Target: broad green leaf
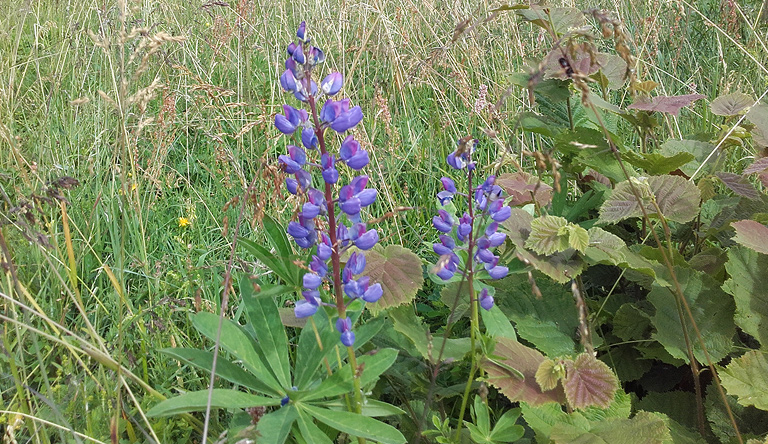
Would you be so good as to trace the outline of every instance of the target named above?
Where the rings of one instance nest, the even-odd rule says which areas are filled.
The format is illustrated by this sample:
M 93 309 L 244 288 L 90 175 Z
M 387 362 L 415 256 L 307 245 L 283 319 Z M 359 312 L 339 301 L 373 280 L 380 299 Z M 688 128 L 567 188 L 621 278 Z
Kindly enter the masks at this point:
M 661 175 L 669 173 L 676 170 L 694 160 L 695 156 L 688 152 L 679 152 L 670 156 L 667 156 L 661 153 L 640 153 L 633 151 L 628 151 L 622 154 L 622 159 L 633 165 L 641 169 L 650 175 Z
M 493 353 L 494 357 L 485 357 L 481 363 L 481 367 L 487 372 L 487 381 L 499 389 L 511 402 L 522 401 L 535 405 L 551 402 L 563 403 L 566 399 L 561 387 L 547 391 L 543 391 L 535 379 L 535 374 L 541 364 L 546 358 L 536 350 L 525 346 L 516 341 L 505 338 L 497 338 L 497 342 Z
M 591 422 L 597 422 L 612 418 L 623 419 L 629 418 L 633 410 L 633 403 L 632 396 L 626 393 L 622 390 L 617 390 L 613 400 L 608 408 L 588 407 L 580 411 L 583 416 Z
M 597 53 L 598 57 L 598 61 L 600 68 L 600 72 L 607 81 L 606 87 L 611 90 L 616 90 L 622 88 L 626 82 L 628 73 L 626 61 L 620 56 L 615 54 Z
M 304 404 L 300 408 L 305 411 L 319 421 L 335 429 L 353 436 L 360 437 L 384 444 L 401 444 L 406 442 L 404 436 L 395 428 L 378 420 L 358 414 L 344 411 L 334 411 L 320 408 Z
M 734 360 L 720 373 L 722 384 L 729 394 L 737 397 L 740 405 L 747 406 L 753 406 L 762 410 L 768 410 L 768 360 L 762 352 L 753 350 Z
M 561 35 L 567 32 L 572 28 L 578 28 L 585 25 L 585 20 L 584 16 L 580 10 L 575 8 L 555 8 L 532 5 L 530 8 L 517 10 L 516 13 L 524 19 L 546 30 L 553 30 L 557 35 Z
M 448 324 L 458 321 L 462 317 L 466 315 L 470 307 L 470 297 L 469 286 L 466 281 L 457 281 L 445 285 L 440 292 L 441 300 L 451 312 L 445 322 Z
M 548 205 L 552 201 L 553 188 L 542 181 L 540 177 L 521 171 L 519 172 L 502 174 L 496 178 L 496 183 L 510 196 L 511 200 L 507 203 L 511 206 L 519 206 L 534 202 L 543 207 Z
M 702 334 L 705 346 L 713 362 L 717 362 L 724 358 L 732 349 L 732 338 L 735 333 L 735 326 L 733 322 L 734 308 L 733 300 L 729 297 L 707 276 L 702 273 L 677 268 L 678 278 L 684 294 L 699 330 Z M 656 314 L 651 318 L 656 331 L 653 337 L 674 357 L 688 361 L 687 350 L 674 294 L 667 288 L 655 286 L 647 298 L 656 308 Z M 693 349 L 694 357 L 700 362 L 707 362 L 701 345 L 691 324 L 690 318 L 684 310 L 683 317 Z
M 613 319 L 613 334 L 625 341 L 648 339 L 651 333 L 651 328 L 650 315 L 639 308 L 636 304 L 630 303 L 625 303 L 616 312 Z
M 591 265 L 600 264 L 618 265 L 625 262 L 628 251 L 625 243 L 621 238 L 598 227 L 593 227 L 588 230 L 588 245 L 584 252 L 584 256 Z
M 200 390 L 202 391 L 190 392 L 163 401 L 152 408 L 147 412 L 147 416 L 153 417 L 168 416 L 183 413 L 199 411 L 205 410 L 208 402 L 209 390 Z M 262 406 L 273 406 L 280 405 L 281 400 L 277 398 L 272 398 L 254 395 L 230 389 L 214 389 L 211 400 L 211 406 L 214 408 L 242 408 Z
M 251 389 L 260 392 L 274 395 L 274 391 L 253 375 L 245 371 L 236 365 L 219 355 L 217 359 L 216 368 L 216 375 L 219 377 L 231 382 Z M 202 350 L 186 348 L 167 348 L 159 351 L 187 364 L 206 371 L 210 373 L 212 367 L 213 353 Z
M 516 247 L 515 254 L 519 260 L 527 263 L 548 276 L 557 282 L 562 283 L 568 282 L 581 273 L 585 266 L 584 262 L 578 254 L 570 248 L 563 252 L 548 256 L 534 253 L 524 248 L 531 230 L 532 216 L 524 210 L 517 208 L 513 208 L 511 217 L 502 223 L 508 234 L 508 238 Z
M 288 341 L 274 298 L 267 296 L 253 295 L 253 287 L 245 276 L 240 285 L 242 299 L 246 307 L 246 312 L 251 326 L 255 333 L 265 359 L 279 382 L 284 388 L 291 387 L 291 380 Z
M 576 409 L 581 409 L 591 406 L 596 406 L 604 408 L 609 407 L 614 398 L 615 393 L 618 388 L 618 382 L 616 377 L 608 366 L 603 362 L 598 360 L 590 353 L 582 353 L 574 361 L 566 361 L 566 375 L 563 385 L 564 391 L 569 405 Z
M 353 392 L 354 388 L 352 371 L 348 363 L 339 369 L 332 375 L 326 379 L 316 388 L 310 391 L 302 400 L 309 401 L 338 396 L 347 393 Z M 366 386 L 378 380 L 379 376 L 390 367 L 395 362 L 398 352 L 393 349 L 383 349 L 378 351 L 373 355 L 363 355 L 357 358 L 358 363 L 358 367 L 363 369 L 361 376 L 361 385 Z
M 413 299 L 423 283 L 423 276 L 421 259 L 410 250 L 396 245 L 390 245 L 383 249 L 378 248 L 366 253 L 367 265 L 364 272 L 370 277 L 371 282 L 380 283 L 384 292 L 382 297 L 374 304 L 367 304 L 368 308 L 374 312 L 408 303 Z
M 339 340 L 338 339 L 336 330 L 331 326 L 326 313 L 324 310 L 319 310 L 305 325 L 300 334 L 296 354 L 296 362 L 294 368 L 294 383 L 300 390 L 304 390 L 311 382 L 315 377 L 323 362 L 324 358 L 330 354 Z
M 768 256 L 759 254 L 752 250 L 737 246 L 728 249 L 728 261 L 726 265 L 726 269 L 731 278 L 723 284 L 723 290 L 734 297 L 736 307 L 735 316 L 735 322 L 742 330 L 756 338 L 764 348 L 768 347 L 768 294 L 766 290 L 768 286 Z
M 713 114 L 720 116 L 724 116 L 728 117 L 740 115 L 755 103 L 754 99 L 749 95 L 739 92 L 735 92 L 719 96 L 710 103 L 710 108 Z
M 600 210 L 600 217 L 599 222 L 610 223 L 616 222 L 633 217 L 643 217 L 641 205 L 649 216 L 658 216 L 656 206 L 660 209 L 665 218 L 672 221 L 684 223 L 693 219 L 699 213 L 700 191 L 696 185 L 679 176 L 664 175 L 647 177 L 647 182 L 638 180 L 626 181 L 617 184 L 611 195 L 603 204 Z M 642 205 L 635 197 L 632 191 L 632 185 L 642 198 Z
M 542 216 L 535 219 L 531 222 L 531 231 L 525 243 L 525 247 L 543 255 L 549 255 L 567 250 L 569 246 L 568 232 L 567 227 L 568 223 L 565 218 L 554 216 Z
M 732 222 L 731 224 L 736 231 L 736 235 L 733 240 L 759 253 L 768 254 L 768 227 L 760 223 L 753 220 L 742 220 L 737 222 Z
M 638 380 L 647 372 L 652 368 L 653 361 L 649 359 L 645 359 L 638 349 L 630 345 L 618 345 L 610 348 L 608 353 L 601 355 L 600 359 L 608 364 L 614 370 L 621 381 L 626 382 Z M 659 349 L 664 350 L 660 345 L 655 344 Z
M 599 172 L 613 181 L 618 182 L 626 178 L 619 162 L 611 152 L 611 148 L 603 132 L 596 129 L 581 126 L 572 131 L 566 131 L 556 136 L 554 142 L 557 150 L 565 155 L 563 163 L 567 170 L 574 173 L 581 173 L 588 167 Z
M 760 104 L 753 106 L 746 115 L 746 119 L 755 125 L 755 127 L 752 131 L 753 139 L 762 146 L 766 145 L 768 134 L 768 104 L 760 103 Z
M 483 401 L 482 397 L 475 395 L 473 402 L 473 410 L 476 424 L 478 429 L 482 434 L 487 436 L 490 432 L 490 421 L 489 410 L 487 404 Z M 466 420 L 464 424 L 470 424 Z
M 669 113 L 675 116 L 678 116 L 680 109 L 691 105 L 694 101 L 705 98 L 706 96 L 699 94 L 686 94 L 688 95 L 672 96 L 658 96 L 654 97 L 650 100 L 644 99 L 640 99 L 626 108 L 629 109 L 634 109 L 652 112 L 655 111 Z
M 693 429 L 697 427 L 696 411 L 697 411 L 695 395 L 693 392 L 671 391 L 661 393 L 650 391 L 643 398 L 636 402 L 635 409 L 663 413 L 681 424 Z
M 571 294 L 566 288 L 547 279 L 536 279 L 537 285 L 543 297 L 538 297 L 533 291 L 527 277 L 520 275 L 514 275 L 501 280 L 489 283 L 496 288 L 495 301 L 503 313 L 515 323 L 517 335 L 536 346 L 541 351 L 550 357 L 558 357 L 572 354 L 575 350 L 575 341 L 573 336 L 578 326 L 578 314 Z M 540 274 L 533 274 L 534 278 L 538 278 Z
M 523 112 L 518 115 L 518 123 L 521 129 L 525 131 L 540 134 L 546 137 L 555 137 L 563 129 L 550 119 L 545 116 L 539 115 L 532 112 Z
M 555 444 L 567 444 L 576 442 L 587 444 L 612 444 L 616 443 L 629 444 L 659 444 L 671 442 L 671 436 L 664 420 L 660 417 L 647 412 L 640 411 L 631 419 L 624 419 L 612 418 L 591 424 L 588 432 L 582 432 L 576 427 L 565 424 L 557 424 L 553 429 L 550 437 Z
M 283 407 L 267 414 L 260 419 L 257 426 L 257 432 L 261 433 L 258 440 L 259 444 L 283 444 L 288 437 L 292 427 L 298 416 L 296 409 L 293 405 L 287 405 Z
M 598 208 L 603 201 L 604 191 L 595 192 L 594 190 L 590 190 L 580 197 L 568 210 L 564 217 L 571 222 L 577 222 L 587 215 L 589 211 Z M 563 179 L 567 176 L 563 175 Z
M 548 403 L 535 406 L 522 401 L 520 405 L 523 418 L 530 427 L 536 433 L 537 442 L 546 443 L 550 442 L 549 438 L 554 427 L 559 424 L 568 424 L 584 431 L 588 430 L 590 426 L 589 422 L 581 413 L 577 412 L 570 414 L 566 413 L 561 405 L 556 403 Z
M 716 387 L 709 385 L 705 400 L 705 411 L 709 425 L 714 435 L 723 443 L 733 443 L 737 442 L 733 426 L 729 415 L 724 406 L 722 397 Z M 761 410 L 754 407 L 746 407 L 740 404 L 735 396 L 726 395 L 726 399 L 740 431 L 743 436 L 747 434 L 754 436 L 765 436 L 768 432 L 768 411 Z
M 265 214 L 262 220 L 265 232 L 270 242 L 275 248 L 278 254 L 283 258 L 288 258 L 292 253 L 291 243 L 289 241 L 287 234 L 286 229 L 279 224 L 276 220 L 269 215 Z
M 302 438 L 306 441 L 306 444 L 333 444 L 332 440 L 319 428 L 314 424 L 312 416 L 302 408 L 296 408 L 297 414 L 297 421 Z
M 695 140 L 668 140 L 662 144 L 660 154 L 671 157 L 679 153 L 689 153 L 693 155 L 695 159 L 680 167 L 680 169 L 686 176 L 691 176 L 702 163 L 715 147 L 712 143 Z
M 586 249 L 590 242 L 590 238 L 588 232 L 583 228 L 579 226 L 570 225 L 568 228 L 569 235 L 568 236 L 568 242 L 570 247 L 580 252 L 584 253 Z
M 481 316 L 486 329 L 487 334 L 493 337 L 505 337 L 510 339 L 517 340 L 517 336 L 514 328 L 507 317 L 498 307 L 495 303 L 491 310 L 481 310 Z
M 220 340 L 220 346 L 242 362 L 243 366 L 272 390 L 271 395 L 280 396 L 285 395 L 285 390 L 265 364 L 255 348 L 251 338 L 234 322 L 225 319 L 222 325 Z M 219 323 L 219 316 L 209 312 L 200 312 L 192 316 L 193 324 L 197 330 L 210 339 L 215 341 Z
M 433 336 L 429 330 L 428 326 L 424 324 L 421 318 L 417 317 L 410 306 L 405 307 L 399 307 L 388 311 L 388 315 L 393 322 L 394 329 L 405 336 L 411 341 L 422 357 L 433 362 L 437 360 L 439 352 L 442 347 L 443 341 L 443 335 L 437 335 Z M 451 359 L 461 359 L 470 351 L 469 338 L 448 338 L 445 344 L 442 360 Z

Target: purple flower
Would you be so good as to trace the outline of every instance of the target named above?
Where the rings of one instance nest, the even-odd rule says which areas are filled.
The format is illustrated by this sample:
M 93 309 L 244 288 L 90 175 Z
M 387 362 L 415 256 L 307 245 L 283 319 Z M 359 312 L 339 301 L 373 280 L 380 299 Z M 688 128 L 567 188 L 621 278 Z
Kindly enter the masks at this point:
M 304 249 L 311 248 L 315 244 L 317 237 L 315 230 L 315 225 L 312 219 L 307 219 L 300 215 L 299 218 L 299 222 L 293 221 L 289 223 L 287 230 L 288 234 L 291 235 L 298 246 Z
M 349 184 L 342 187 L 339 192 L 339 208 L 354 222 L 360 222 L 359 214 L 362 207 L 366 207 L 374 202 L 377 195 L 377 191 L 373 189 L 366 189 L 365 187 L 368 181 L 368 176 L 362 175 L 354 178 Z
M 465 212 L 459 220 L 459 225 L 457 231 L 457 238 L 462 242 L 464 242 L 472 231 L 472 219 L 469 214 Z
M 303 64 L 306 62 L 306 58 L 303 50 L 303 46 L 302 43 L 299 43 L 294 50 L 291 56 L 294 61 L 299 64 Z
M 379 238 L 378 232 L 374 229 L 366 230 L 366 225 L 362 223 L 357 223 L 352 225 L 348 231 L 349 236 L 354 245 L 360 249 L 365 251 L 370 249 L 378 242 Z
M 308 59 L 307 64 L 311 66 L 315 66 L 324 62 L 326 57 L 323 51 L 319 48 L 312 46 L 309 51 L 307 55 Z
M 306 36 L 306 22 L 302 21 L 299 26 L 296 34 L 299 40 L 306 42 L 309 40 Z
M 300 82 L 296 84 L 299 86 L 295 92 L 294 90 L 294 97 L 298 100 L 303 102 L 307 102 L 309 98 L 310 93 L 308 93 L 307 89 Z M 318 90 L 317 85 L 315 81 L 310 81 L 310 87 L 311 95 L 316 97 Z
M 444 233 L 448 233 L 452 231 L 453 225 L 453 219 L 447 211 L 440 209 L 437 215 L 433 217 L 433 224 L 436 229 Z
M 314 255 L 309 265 L 309 269 L 316 274 L 321 277 L 326 277 L 328 268 L 326 261 L 316 255 Z
M 361 253 L 355 252 L 349 257 L 345 266 L 345 271 L 349 270 L 352 275 L 357 275 L 362 273 L 365 269 L 366 263 L 365 255 Z
M 457 189 L 453 180 L 447 177 L 441 177 L 441 182 L 445 191 L 447 191 L 451 193 L 456 193 Z
M 441 242 L 433 244 L 433 250 L 436 254 L 440 255 L 451 254 L 455 246 L 455 241 L 450 236 L 444 235 L 440 235 Z
M 454 151 L 447 156 L 446 161 L 448 165 L 456 169 L 460 170 L 466 167 L 467 163 L 465 155 L 456 156 L 456 152 Z
M 317 255 L 320 260 L 327 261 L 331 257 L 332 253 L 332 247 L 331 243 L 330 238 L 327 234 L 321 232 L 320 237 L 320 241 L 318 244 Z
M 437 276 L 444 280 L 448 280 L 452 278 L 457 270 L 459 264 L 459 260 L 458 256 L 454 253 L 449 253 L 451 254 L 442 255 L 438 261 L 439 270 L 436 273 Z
M 350 104 L 350 99 L 346 98 L 339 101 L 335 101 L 332 99 L 327 99 L 320 111 L 319 115 L 320 119 L 324 122 L 329 123 L 336 119 L 340 115 L 345 112 L 349 110 Z
M 318 288 L 322 283 L 322 278 L 318 275 L 314 273 L 305 273 L 303 277 L 303 287 L 310 290 L 314 290 Z
M 292 145 L 288 145 L 288 155 L 279 155 L 278 160 L 279 164 L 283 165 L 283 170 L 289 174 L 295 174 L 302 170 L 304 165 L 306 164 L 306 154 L 302 148 Z
M 332 96 L 339 92 L 343 84 L 343 77 L 339 72 L 334 72 L 325 77 L 325 79 L 320 83 L 320 88 L 327 96 Z
M 376 283 L 376 284 L 369 286 L 364 292 L 362 296 L 363 300 L 370 303 L 374 303 L 380 299 L 383 294 L 383 290 L 380 283 Z
M 339 177 L 339 173 L 335 166 L 335 156 L 324 153 L 321 157 L 322 176 L 325 182 L 330 184 L 334 184 L 338 181 Z
M 348 317 L 343 319 L 341 318 L 337 319 L 336 325 L 337 331 L 341 332 L 341 340 L 342 344 L 348 347 L 352 346 L 354 344 L 355 336 L 351 329 L 351 321 Z
M 331 129 L 339 133 L 342 133 L 353 128 L 362 120 L 363 116 L 360 106 L 356 106 L 338 116 L 330 125 Z
M 290 69 L 286 69 L 280 77 L 280 83 L 282 87 L 285 91 L 296 92 L 300 85 L 299 83 L 297 87 L 297 80 Z
M 287 48 L 287 52 L 288 56 L 292 56 L 293 53 L 297 47 L 297 45 L 295 42 L 291 42 L 288 46 Z
M 301 215 L 306 219 L 312 219 L 321 214 L 325 214 L 327 210 L 324 194 L 320 191 L 311 187 L 307 192 L 308 202 L 304 203 Z
M 366 166 L 369 162 L 369 159 L 367 151 L 363 150 L 360 146 L 359 142 L 354 139 L 352 135 L 348 135 L 342 143 L 339 152 L 340 158 L 345 161 L 349 167 L 355 170 L 359 170 Z
M 302 143 L 306 149 L 312 150 L 317 148 L 319 141 L 317 136 L 313 128 L 308 127 L 303 129 L 301 135 Z
M 489 293 L 487 288 L 483 288 L 478 298 L 481 307 L 486 310 L 490 310 L 494 304 L 494 298 Z
M 288 105 L 283 105 L 284 114 L 277 114 L 275 117 L 275 127 L 283 133 L 288 135 L 293 134 L 301 123 L 307 121 L 308 115 L 305 110 L 298 110 Z
M 498 258 L 494 258 L 496 259 L 490 263 L 486 263 L 485 267 L 491 278 L 496 280 L 504 278 L 508 273 L 508 268 L 504 266 L 497 265 L 498 261 Z
M 297 318 L 305 318 L 313 315 L 317 312 L 320 302 L 318 290 L 311 290 L 309 291 L 304 291 L 302 294 L 305 299 L 298 301 L 294 309 L 294 313 Z

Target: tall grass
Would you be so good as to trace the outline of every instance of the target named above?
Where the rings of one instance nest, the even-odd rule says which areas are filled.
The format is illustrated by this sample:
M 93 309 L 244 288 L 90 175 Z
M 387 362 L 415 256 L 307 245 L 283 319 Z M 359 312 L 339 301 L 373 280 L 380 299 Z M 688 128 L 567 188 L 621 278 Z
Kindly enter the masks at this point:
M 382 195 L 372 214 L 393 214 L 382 222 L 386 242 L 404 244 L 419 252 L 428 233 L 436 185 L 444 158 L 459 137 L 472 133 L 483 141 L 482 155 L 492 161 L 501 150 L 534 149 L 539 141 L 513 131 L 512 116 L 528 106 L 525 93 L 517 90 L 496 113 L 482 103 L 495 103 L 510 86 L 510 76 L 543 55 L 546 45 L 539 31 L 517 21 L 512 13 L 488 14 L 496 4 L 426 0 L 394 2 L 339 1 L 335 2 L 243 0 L 201 3 L 172 0 L 99 2 L 32 0 L 0 3 L 0 218 L 0 330 L 0 425 L 8 442 L 116 442 L 117 437 L 131 441 L 184 442 L 200 435 L 200 421 L 191 417 L 148 421 L 142 412 L 162 397 L 207 386 L 207 378 L 162 356 L 157 350 L 174 346 L 204 347 L 203 342 L 188 323 L 188 312 L 217 309 L 237 206 L 232 204 L 255 176 L 259 179 L 241 235 L 261 241 L 259 222 L 265 212 L 288 221 L 298 203 L 280 189 L 275 159 L 285 148 L 271 122 L 283 99 L 276 80 L 282 70 L 284 39 L 305 19 L 328 55 L 327 63 L 351 80 L 344 92 L 364 108 L 365 119 L 356 136 L 372 155 L 371 179 Z M 577 7 L 599 6 L 617 11 L 634 36 L 639 71 L 665 94 L 700 92 L 711 98 L 735 90 L 761 95 L 766 80 L 766 28 L 757 18 L 761 4 L 754 1 L 650 2 L 565 3 Z M 664 119 L 665 130 L 673 137 L 713 130 L 717 121 L 703 105 L 689 110 L 701 119 Z M 55 179 L 67 176 L 77 179 L 81 185 L 61 192 L 65 199 L 41 200 Z M 236 266 L 252 274 L 264 274 L 260 266 L 243 256 Z M 454 30 L 465 20 L 474 27 L 454 40 Z M 213 418 L 213 432 L 223 429 L 225 416 Z M 492 142 L 480 129 L 496 131 L 500 138 Z M 234 302 L 231 315 L 241 315 Z

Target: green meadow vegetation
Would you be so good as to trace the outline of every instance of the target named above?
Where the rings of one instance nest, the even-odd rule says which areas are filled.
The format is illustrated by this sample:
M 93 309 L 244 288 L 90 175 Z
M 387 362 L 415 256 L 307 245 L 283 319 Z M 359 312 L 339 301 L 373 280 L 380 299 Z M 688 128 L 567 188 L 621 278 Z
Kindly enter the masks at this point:
M 531 4 L 421 0 L 390 2 L 296 0 L 144 1 L 4 0 L 0 5 L 0 434 L 4 443 L 368 442 L 479 443 L 768 443 L 768 86 L 768 7 L 759 0 L 630 0 Z M 366 273 L 385 290 L 379 302 L 335 304 L 330 281 L 322 285 L 324 306 L 305 320 L 294 316 L 311 255 L 285 233 L 307 199 L 286 190 L 284 156 L 293 140 L 274 126 L 283 104 L 302 105 L 280 87 L 287 50 L 301 22 L 326 55 L 314 80 L 336 70 L 344 75 L 343 95 L 362 108 L 363 120 L 350 132 L 371 158 L 364 171 L 378 197 L 361 211 L 380 241 L 368 254 Z M 451 261 L 434 253 L 438 209 L 458 219 L 466 209 L 467 172 L 449 167 L 445 157 L 470 152 L 475 139 L 476 187 L 493 174 L 512 216 L 498 224 L 505 237 L 494 263 L 507 268 L 501 280 L 487 267 L 472 271 L 474 240 L 454 260 L 465 276 L 438 277 Z M 459 191 L 445 207 L 435 196 L 447 187 L 440 177 L 452 177 Z M 348 184 L 359 172 L 339 166 L 339 185 Z M 336 317 L 348 312 L 355 327 L 336 327 Z M 343 138 L 325 134 L 334 153 Z M 338 342 L 352 328 L 354 345 Z

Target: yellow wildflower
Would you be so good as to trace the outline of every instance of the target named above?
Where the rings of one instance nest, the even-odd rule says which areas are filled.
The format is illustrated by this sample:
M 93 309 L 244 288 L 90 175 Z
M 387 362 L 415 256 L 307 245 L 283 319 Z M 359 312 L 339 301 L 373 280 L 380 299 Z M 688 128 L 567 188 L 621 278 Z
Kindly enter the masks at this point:
M 179 217 L 178 220 L 178 226 L 182 228 L 188 227 L 191 223 L 191 222 L 188 218 L 184 217 Z

